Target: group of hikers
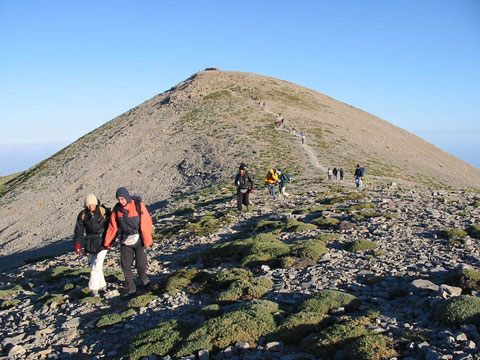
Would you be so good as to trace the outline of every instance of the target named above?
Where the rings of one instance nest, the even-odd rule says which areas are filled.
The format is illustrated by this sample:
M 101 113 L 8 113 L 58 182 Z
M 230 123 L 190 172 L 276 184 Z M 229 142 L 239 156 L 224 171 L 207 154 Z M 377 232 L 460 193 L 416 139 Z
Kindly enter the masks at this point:
M 106 291 L 106 283 L 103 271 L 103 264 L 107 253 L 111 248 L 116 238 L 119 238 L 121 266 L 125 279 L 125 289 L 122 296 L 127 298 L 133 296 L 137 290 L 132 269 L 133 261 L 142 285 L 147 288 L 150 283 L 147 273 L 147 262 L 146 248 L 153 245 L 153 224 L 151 216 L 141 198 L 137 195 L 131 195 L 125 187 L 119 187 L 116 192 L 115 196 L 118 202 L 111 210 L 101 203 L 94 194 L 87 195 L 85 199 L 85 206 L 78 215 L 74 231 L 74 250 L 79 255 L 83 254 L 81 242 L 85 236 L 84 249 L 88 256 L 91 270 L 88 287 L 93 296 L 99 296 L 99 291 Z M 252 177 L 247 171 L 247 166 L 242 163 L 239 167 L 239 172 L 235 177 L 234 184 L 237 189 L 237 208 L 241 217 L 243 205 L 250 209 L 249 195 L 254 192 L 254 183 Z M 281 195 L 288 197 L 286 190 L 287 183 L 293 180 L 290 175 L 280 169 L 270 168 L 265 177 L 269 194 L 274 200 L 277 183 Z M 361 187 L 365 169 L 357 165 L 355 172 L 355 183 L 357 187 Z M 338 170 L 328 168 L 328 175 L 329 181 L 334 176 L 340 175 L 340 180 L 343 180 L 343 169 Z
M 327 177 L 330 182 L 333 178 L 335 178 L 336 181 L 338 178 L 343 181 L 344 177 L 344 172 L 343 168 L 338 169 L 335 167 L 334 166 L 333 170 L 330 168 L 328 168 L 327 173 Z
M 85 199 L 85 208 L 78 214 L 74 232 L 74 246 L 76 254 L 81 255 L 82 251 L 81 239 L 85 236 L 84 250 L 88 254 L 91 271 L 88 286 L 92 296 L 99 296 L 99 291 L 106 291 L 106 283 L 103 271 L 103 264 L 107 253 L 111 248 L 114 241 L 118 237 L 120 244 L 121 267 L 125 278 L 125 290 L 122 296 L 127 298 L 133 296 L 137 291 L 132 270 L 134 260 L 137 272 L 143 286 L 148 287 L 150 282 L 147 275 L 147 261 L 146 248 L 153 244 L 153 223 L 149 213 L 140 197 L 130 194 L 126 188 L 119 187 L 115 196 L 118 202 L 111 210 L 103 205 L 94 194 L 87 195 Z

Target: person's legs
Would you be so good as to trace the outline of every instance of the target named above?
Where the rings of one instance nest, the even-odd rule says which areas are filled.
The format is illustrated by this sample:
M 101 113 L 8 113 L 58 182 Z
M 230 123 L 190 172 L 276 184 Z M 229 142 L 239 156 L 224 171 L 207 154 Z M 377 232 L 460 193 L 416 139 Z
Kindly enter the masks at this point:
M 239 212 L 242 212 L 242 207 L 243 195 L 240 191 L 238 192 L 237 193 L 237 208 Z
M 247 206 L 247 211 L 248 209 L 250 204 L 249 203 L 249 194 L 251 194 L 247 191 L 246 193 L 242 194 L 243 195 L 242 200 L 242 204 L 246 206 Z
M 106 287 L 106 284 L 103 271 L 103 264 L 107 251 L 106 249 L 101 251 L 97 254 L 89 254 L 89 257 L 91 269 L 90 277 L 88 286 L 91 291 L 97 291 Z
M 136 292 L 136 288 L 133 275 L 132 268 L 133 261 L 134 255 L 134 249 L 126 245 L 121 245 L 121 264 L 122 270 L 124 274 L 125 280 L 125 289 L 127 294 L 132 294 Z
M 149 280 L 146 273 L 147 271 L 147 260 L 146 249 L 140 241 L 134 248 L 135 254 L 135 263 L 138 275 L 143 285 L 147 285 L 149 282 Z

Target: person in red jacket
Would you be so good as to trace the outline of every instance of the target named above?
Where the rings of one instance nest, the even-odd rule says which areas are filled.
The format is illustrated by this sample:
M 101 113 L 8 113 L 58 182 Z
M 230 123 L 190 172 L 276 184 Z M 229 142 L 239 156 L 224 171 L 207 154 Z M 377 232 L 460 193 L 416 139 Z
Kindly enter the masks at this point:
M 152 237 L 153 225 L 152 220 L 150 215 L 144 204 L 138 196 L 131 196 L 125 187 L 120 187 L 116 192 L 116 197 L 118 201 L 113 210 L 107 230 L 104 243 L 105 248 L 110 249 L 111 245 L 116 238 L 117 234 L 121 244 L 121 265 L 125 278 L 125 290 L 124 297 L 130 297 L 136 293 L 136 287 L 132 270 L 132 267 L 134 259 L 138 275 L 143 285 L 147 287 L 150 281 L 147 276 L 147 262 L 146 247 L 153 245 L 153 235 Z

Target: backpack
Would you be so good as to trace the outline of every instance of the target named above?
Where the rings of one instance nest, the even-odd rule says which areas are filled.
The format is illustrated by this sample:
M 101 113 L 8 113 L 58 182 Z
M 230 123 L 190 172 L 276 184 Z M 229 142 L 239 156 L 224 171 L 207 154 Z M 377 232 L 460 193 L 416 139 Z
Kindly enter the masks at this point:
M 364 176 L 366 172 L 366 168 L 365 167 L 361 167 L 363 168 L 360 168 L 360 172 L 362 177 L 364 177 Z
M 290 175 L 291 174 L 286 174 L 286 178 L 288 182 L 292 181 L 292 179 Z

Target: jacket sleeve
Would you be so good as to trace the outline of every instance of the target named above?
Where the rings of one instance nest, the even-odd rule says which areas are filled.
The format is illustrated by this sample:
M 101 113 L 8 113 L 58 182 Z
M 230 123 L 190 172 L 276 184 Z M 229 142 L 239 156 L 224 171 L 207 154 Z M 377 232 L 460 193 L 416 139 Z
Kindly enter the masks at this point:
M 115 212 L 111 213 L 111 214 L 105 237 L 104 244 L 107 247 L 112 244 L 118 231 L 118 226 Z
M 140 205 L 141 214 L 140 215 L 140 231 L 141 233 L 144 246 L 147 247 L 151 246 L 153 243 L 153 224 L 152 219 L 148 211 L 143 202 L 141 202 Z
M 83 211 L 82 211 L 78 214 L 74 232 L 74 243 L 80 243 L 83 236 L 84 236 L 85 232 L 85 227 L 83 223 L 82 215 Z
M 250 184 L 249 188 L 251 189 L 249 190 L 253 190 L 254 189 L 254 185 L 252 177 L 249 175 L 248 176 L 248 180 Z

